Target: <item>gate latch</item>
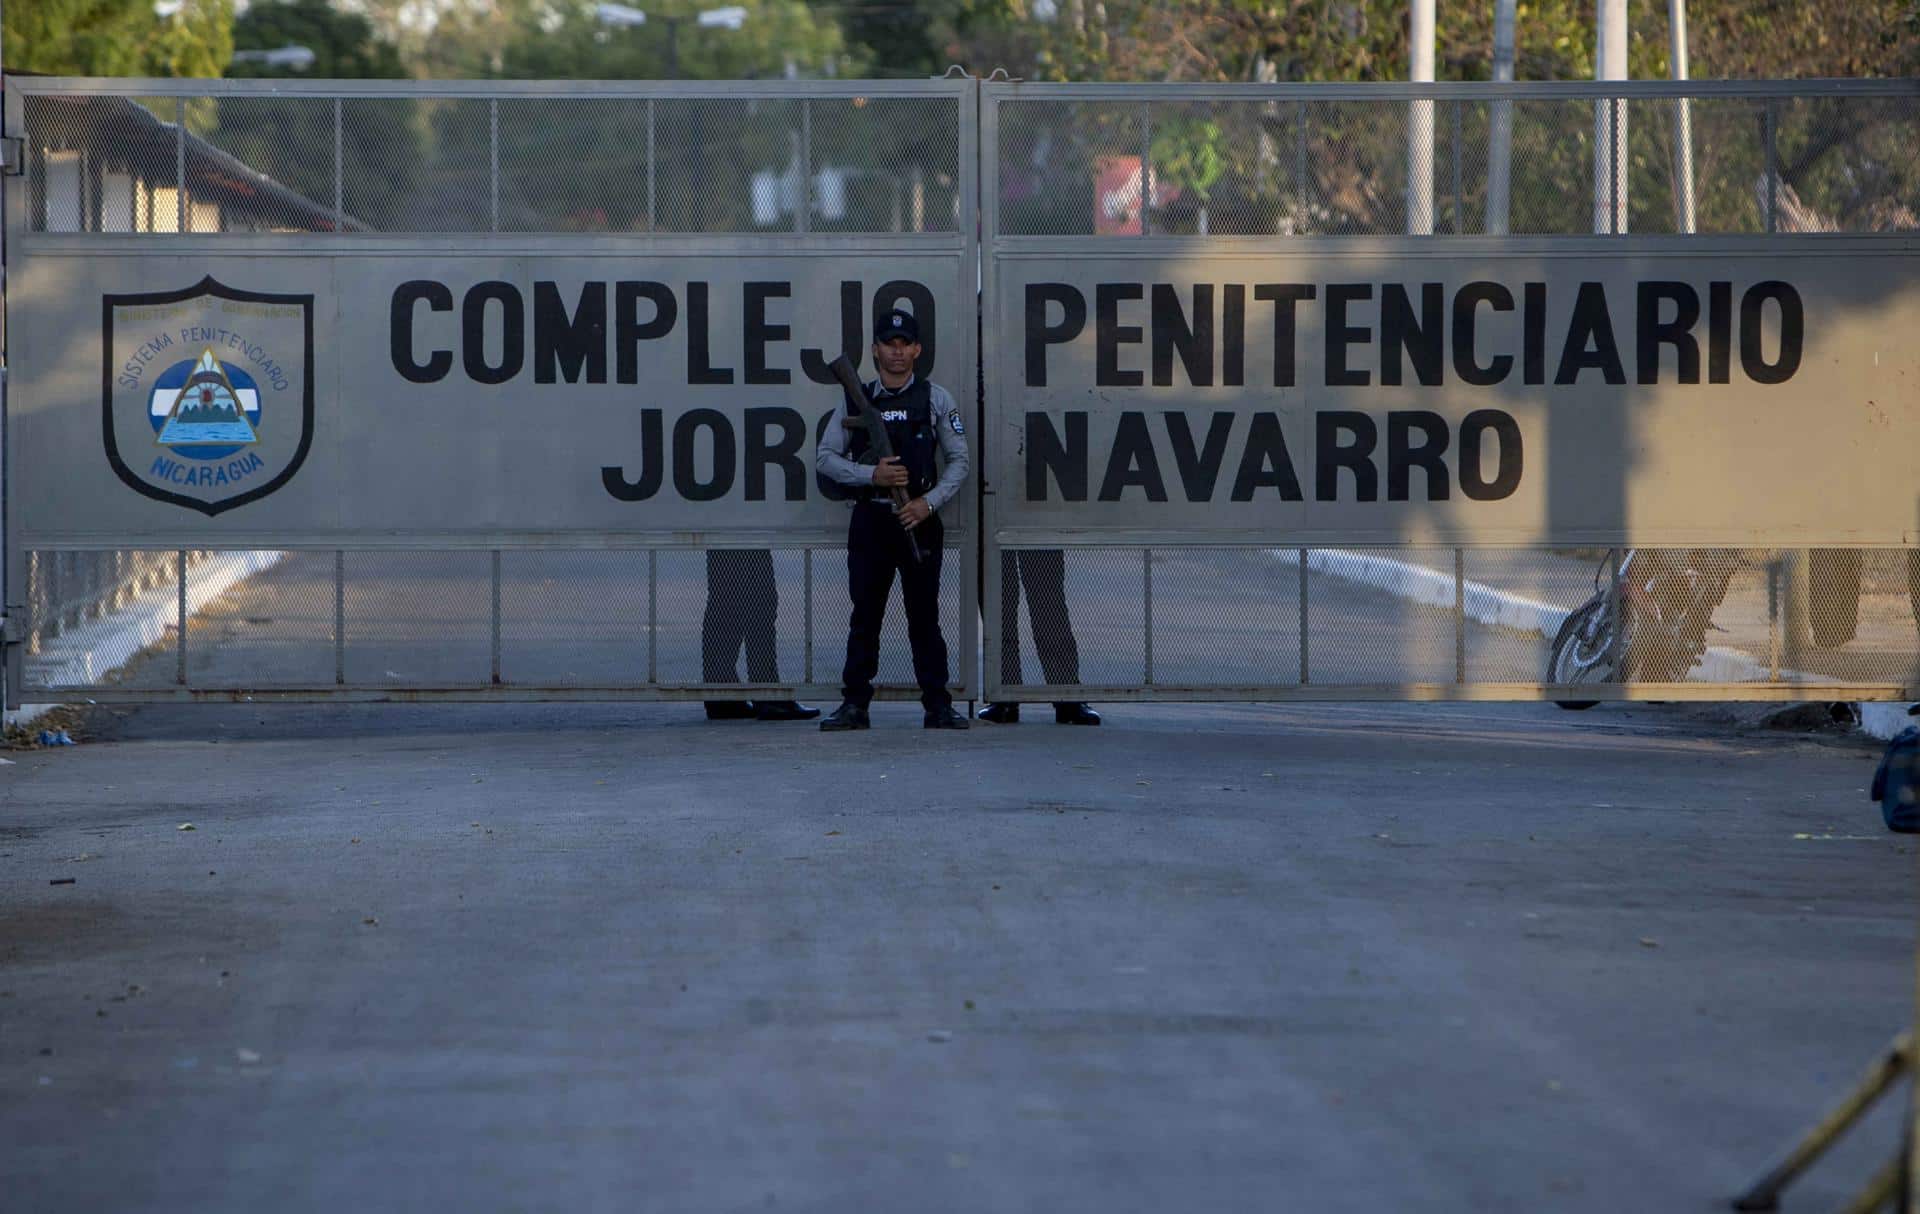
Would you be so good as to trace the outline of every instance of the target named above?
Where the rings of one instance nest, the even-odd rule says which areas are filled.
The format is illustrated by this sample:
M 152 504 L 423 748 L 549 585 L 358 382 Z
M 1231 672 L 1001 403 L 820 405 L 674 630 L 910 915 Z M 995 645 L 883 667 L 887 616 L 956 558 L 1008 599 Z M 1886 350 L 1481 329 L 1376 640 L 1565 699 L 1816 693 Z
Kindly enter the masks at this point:
M 10 176 L 19 176 L 25 173 L 25 142 L 22 136 L 5 136 L 0 138 L 0 173 Z

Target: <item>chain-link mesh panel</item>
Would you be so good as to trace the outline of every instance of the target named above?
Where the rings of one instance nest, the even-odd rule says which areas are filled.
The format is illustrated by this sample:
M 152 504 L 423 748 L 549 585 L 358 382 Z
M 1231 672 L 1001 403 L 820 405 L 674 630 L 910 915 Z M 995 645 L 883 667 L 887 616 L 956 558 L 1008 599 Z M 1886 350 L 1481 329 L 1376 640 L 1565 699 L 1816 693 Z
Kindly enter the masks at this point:
M 1779 231 L 1885 232 L 1914 230 L 1920 226 L 1920 158 L 1915 155 L 1915 141 L 1920 138 L 1920 98 L 1842 98 L 1809 96 L 1781 98 L 1773 103 Z
M 491 682 L 491 560 L 486 552 L 379 551 L 344 554 L 344 674 L 347 684 L 366 686 L 472 686 Z
M 649 679 L 650 554 L 642 551 L 514 552 L 500 555 L 500 670 L 503 683 L 538 686 L 612 686 L 645 684 Z
M 183 99 L 64 96 L 29 96 L 23 99 L 27 142 L 27 205 L 29 225 L 33 230 L 68 233 L 178 232 L 182 221 L 180 117 L 195 103 Z
M 1920 686 L 1920 551 L 1649 549 L 1621 553 L 1618 588 L 1606 550 L 1106 548 L 1059 550 L 1014 549 L 1002 552 L 1001 645 L 997 658 L 1003 685 L 1033 689 L 1074 684 L 1140 686 L 1168 698 L 1212 689 L 1377 688 L 1385 695 L 1407 685 L 1488 683 L 1582 685 L 1691 682 L 1734 688 L 1744 685 Z
M 390 232 L 483 232 L 493 229 L 497 195 L 493 169 L 492 103 L 484 99 L 424 97 L 408 98 L 349 98 L 342 102 L 342 154 L 345 209 L 374 230 Z
M 814 549 L 812 574 L 814 637 L 812 660 L 816 683 L 839 684 L 845 662 L 851 607 L 847 554 L 844 548 Z M 972 666 L 972 656 L 961 644 L 963 632 L 962 610 L 976 609 L 962 595 L 964 563 L 974 558 L 970 549 L 949 545 L 942 554 L 939 614 L 942 632 L 948 648 L 950 683 L 957 685 Z M 883 622 L 876 685 L 910 692 L 916 684 L 901 592 L 896 579 Z
M 655 104 L 655 205 L 658 230 L 670 232 L 711 233 L 795 230 L 797 209 L 806 205 L 810 190 L 804 173 L 801 105 L 794 99 L 660 99 Z
M 261 688 L 279 686 L 315 686 L 333 683 L 335 672 L 335 624 L 334 561 L 331 553 L 231 552 L 218 554 L 189 568 L 185 675 L 187 686 Z
M 999 154 L 996 169 L 1000 233 L 1010 235 L 1140 234 L 1142 189 L 1141 166 L 1148 133 L 1145 104 L 1033 101 L 1003 103 L 999 108 Z
M 644 99 L 518 98 L 499 101 L 501 229 L 505 231 L 575 232 L 649 231 L 649 120 L 652 103 Z
M 1152 684 L 1165 687 L 1223 685 L 1275 686 L 1297 684 L 1300 676 L 1300 585 L 1296 566 L 1277 559 L 1269 549 L 1152 549 Z
M 334 103 L 327 99 L 227 96 L 193 100 L 186 108 L 186 130 L 192 138 L 185 149 L 189 199 L 189 231 L 196 233 L 229 231 L 294 232 L 332 229 L 331 217 L 316 217 L 315 207 L 330 211 L 335 198 Z M 283 187 L 279 192 L 261 188 L 271 184 Z
M 846 99 L 816 98 L 806 102 L 811 140 L 811 229 L 818 231 L 866 232 L 951 232 L 957 230 L 960 210 L 959 105 L 953 98 L 854 97 Z
M 1450 550 L 1422 549 L 1391 550 L 1353 549 L 1308 552 L 1307 601 L 1308 682 L 1323 685 L 1454 682 L 1457 656 L 1456 616 L 1451 604 L 1422 592 L 1418 570 L 1452 562 Z

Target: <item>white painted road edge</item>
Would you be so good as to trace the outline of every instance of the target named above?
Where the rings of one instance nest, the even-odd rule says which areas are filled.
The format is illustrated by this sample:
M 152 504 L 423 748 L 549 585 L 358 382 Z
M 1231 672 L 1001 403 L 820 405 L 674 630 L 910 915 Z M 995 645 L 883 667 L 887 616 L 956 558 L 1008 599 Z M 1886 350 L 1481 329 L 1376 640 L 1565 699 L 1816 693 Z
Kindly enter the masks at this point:
M 1308 549 L 1306 555 L 1308 569 L 1430 607 L 1452 610 L 1457 599 L 1454 576 L 1427 566 L 1386 557 L 1340 549 Z M 1465 616 L 1476 623 L 1539 636 L 1550 642 L 1573 608 L 1565 608 L 1465 578 L 1459 590 Z M 1722 647 L 1709 647 L 1696 669 L 1704 682 L 1762 682 L 1770 678 L 1770 669 L 1743 652 Z M 1877 738 L 1890 738 L 1912 723 L 1905 704 L 1861 703 L 1856 706 L 1863 731 Z M 1279 562 L 1297 567 L 1301 557 L 1298 549 L 1269 549 L 1268 554 Z M 1783 679 L 1816 681 L 1816 676 L 1790 670 L 1780 671 Z
M 171 582 L 138 595 L 130 604 L 97 622 L 93 628 L 74 630 L 46 644 L 35 663 L 48 682 L 67 685 L 97 682 L 167 635 L 177 622 L 179 607 L 177 584 Z M 186 609 L 189 618 L 242 581 L 276 566 L 288 554 L 278 551 L 220 553 L 189 569 Z M 24 703 L 18 711 L 5 713 L 5 724 L 24 727 L 57 705 Z

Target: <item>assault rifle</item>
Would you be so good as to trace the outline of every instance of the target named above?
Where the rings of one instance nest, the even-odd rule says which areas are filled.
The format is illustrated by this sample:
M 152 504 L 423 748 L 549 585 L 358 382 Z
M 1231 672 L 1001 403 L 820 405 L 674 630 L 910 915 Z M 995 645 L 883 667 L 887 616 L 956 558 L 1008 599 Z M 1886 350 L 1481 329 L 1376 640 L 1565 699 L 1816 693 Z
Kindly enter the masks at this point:
M 870 399 L 851 362 L 843 353 L 829 364 L 829 368 L 843 387 L 849 400 L 857 409 L 851 420 L 862 427 L 868 437 L 869 449 L 878 461 L 895 456 L 889 433 L 879 412 Z M 909 500 L 907 487 L 903 485 L 890 487 L 890 496 L 897 510 Z M 913 560 L 918 564 L 924 559 L 915 532 L 906 530 Z

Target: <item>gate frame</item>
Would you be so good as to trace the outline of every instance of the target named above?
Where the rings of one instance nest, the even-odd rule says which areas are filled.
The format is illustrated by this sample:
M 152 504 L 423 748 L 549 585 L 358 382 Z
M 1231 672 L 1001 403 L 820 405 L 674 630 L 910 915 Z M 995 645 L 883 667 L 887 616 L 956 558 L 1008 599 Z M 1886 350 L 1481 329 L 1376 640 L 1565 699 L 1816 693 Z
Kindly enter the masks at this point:
M 1177 545 L 1162 531 L 1088 533 L 1031 527 L 1007 541 L 1010 511 L 987 478 L 991 466 L 983 454 L 981 539 L 983 696 L 991 702 L 1100 701 L 1249 702 L 1652 700 L 1693 701 L 1908 700 L 1917 690 L 1903 685 L 1820 682 L 1556 684 L 1458 681 L 1449 683 L 1200 685 L 1155 683 L 1151 677 L 1152 548 L 1329 549 L 1340 545 L 1329 537 L 1278 536 L 1244 531 L 1180 537 Z M 1449 101 L 1483 103 L 1520 100 L 1590 101 L 1597 104 L 1614 101 L 1804 97 L 1920 98 L 1920 79 L 1818 79 L 1802 81 L 1674 81 L 1218 84 L 1068 83 L 987 80 L 980 83 L 980 246 L 983 318 L 998 315 L 1000 259 L 1048 252 L 1104 256 L 1173 256 L 1198 250 L 1262 252 L 1283 241 L 1288 252 L 1324 249 L 1329 253 L 1416 249 L 1428 257 L 1440 249 L 1468 254 L 1540 241 L 1558 252 L 1616 251 L 1627 234 L 1495 236 L 1430 233 L 1417 235 L 1191 236 L 1153 234 L 1144 222 L 1140 236 L 1008 235 L 1000 231 L 1000 106 L 1022 100 L 1115 102 L 1190 101 L 1401 101 L 1411 106 Z M 1146 678 L 1138 685 L 1006 683 L 1001 680 L 1001 553 L 1010 549 L 1055 548 L 1070 550 L 1144 549 Z M 1015 358 L 1008 335 L 989 335 L 982 353 L 984 435 L 1001 436 Z M 1769 234 L 1659 235 L 1691 251 L 1752 251 L 1756 243 L 1781 239 Z M 1811 235 L 1811 239 L 1917 243 L 1920 233 Z M 1546 544 L 1452 546 L 1457 586 L 1466 549 L 1541 548 Z M 1142 142 L 1142 180 L 1152 181 L 1150 144 Z M 1465 624 L 1455 603 L 1456 652 L 1463 643 Z M 1606 140 L 1616 157 L 1625 141 Z M 1350 545 L 1374 551 L 1390 545 Z
M 978 296 L 965 290 L 966 269 L 978 266 L 979 145 L 977 83 L 973 77 L 837 81 L 543 81 L 451 82 L 90 78 L 38 77 L 3 81 L 4 131 L 23 132 L 27 96 L 311 98 L 315 99 L 844 100 L 852 97 L 950 99 L 954 102 L 958 215 L 952 232 L 809 232 L 810 208 L 802 207 L 790 231 L 719 233 L 379 233 L 336 230 L 302 235 L 191 233 L 65 233 L 29 231 L 23 191 L 0 195 L 5 206 L 0 236 L 18 236 L 10 257 L 135 255 L 365 258 L 471 254 L 479 241 L 501 255 L 588 256 L 617 243 L 623 256 L 699 257 L 767 252 L 909 257 L 933 254 L 958 260 L 958 289 L 952 301 L 946 379 L 956 385 L 976 373 Z M 817 679 L 784 683 L 562 685 L 481 683 L 440 686 L 322 685 L 140 689 L 85 686 L 33 688 L 37 700 L 89 699 L 100 702 L 211 701 L 649 701 L 837 697 L 841 684 Z M 563 537 L 506 531 L 463 536 L 321 535 L 290 543 L 266 534 L 226 533 L 194 549 L 312 551 L 672 550 L 716 548 L 841 549 L 847 540 L 844 523 L 827 527 L 736 529 L 708 535 L 684 530 L 582 530 Z M 951 686 L 957 699 L 973 700 L 978 693 L 977 544 L 979 513 L 972 493 L 962 492 L 958 517 L 948 524 L 948 582 L 961 596 Z M 9 628 L 24 629 L 25 560 L 15 558 L 0 568 L 5 603 L 17 604 Z M 24 632 L 6 645 L 5 703 L 14 708 L 23 693 Z M 25 553 L 20 517 L 0 500 L 4 521 L 0 556 Z M 53 550 L 176 550 L 176 546 L 76 540 Z M 878 687 L 878 700 L 917 700 L 919 690 L 906 683 Z M 6 490 L 5 463 L 12 457 L 0 428 L 0 491 Z M 336 137 L 335 218 L 342 216 Z M 488 173 L 497 191 L 501 163 L 495 154 Z M 955 390 L 965 416 L 973 393 Z M 493 606 L 497 638 L 500 607 L 496 584 Z M 977 435 L 983 427 L 978 416 L 968 419 Z

